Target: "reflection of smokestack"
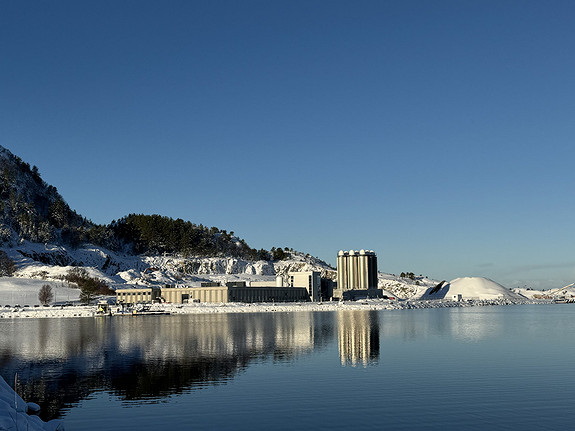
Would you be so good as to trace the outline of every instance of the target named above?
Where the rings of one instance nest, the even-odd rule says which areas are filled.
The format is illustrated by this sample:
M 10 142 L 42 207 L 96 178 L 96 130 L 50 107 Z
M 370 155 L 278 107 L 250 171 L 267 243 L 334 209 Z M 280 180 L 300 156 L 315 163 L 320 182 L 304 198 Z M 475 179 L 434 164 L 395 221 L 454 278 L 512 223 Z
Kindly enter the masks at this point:
M 367 311 L 340 311 L 338 314 L 338 336 L 340 359 L 343 366 L 349 365 L 354 366 L 361 364 L 365 367 L 370 364 L 377 362 L 379 358 L 379 326 L 376 313 Z

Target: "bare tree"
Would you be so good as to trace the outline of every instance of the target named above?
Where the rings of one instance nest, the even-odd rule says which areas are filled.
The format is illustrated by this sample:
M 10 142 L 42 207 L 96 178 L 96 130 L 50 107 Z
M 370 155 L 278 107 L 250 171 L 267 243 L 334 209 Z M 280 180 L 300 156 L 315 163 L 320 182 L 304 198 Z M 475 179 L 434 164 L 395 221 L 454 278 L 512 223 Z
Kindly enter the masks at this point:
M 46 284 L 41 287 L 38 296 L 39 301 L 44 305 L 48 304 L 50 302 L 54 299 L 54 295 L 53 290 L 51 286 L 47 284 Z

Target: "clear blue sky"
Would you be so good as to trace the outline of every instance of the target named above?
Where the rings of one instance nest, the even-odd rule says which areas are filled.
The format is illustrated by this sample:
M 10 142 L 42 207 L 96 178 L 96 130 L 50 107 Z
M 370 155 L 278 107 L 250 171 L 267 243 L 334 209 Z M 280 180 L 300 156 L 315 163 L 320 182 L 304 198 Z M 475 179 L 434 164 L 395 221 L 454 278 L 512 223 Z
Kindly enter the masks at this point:
M 38 168 L 43 178 L 58 189 L 74 210 L 98 223 L 107 223 L 130 213 L 156 213 L 233 231 L 256 249 L 287 245 L 334 263 L 338 249 L 372 249 L 377 252 L 380 270 L 391 273 L 407 271 L 447 280 L 461 276 L 487 276 L 507 286 L 559 287 L 575 280 L 573 170 L 575 147 L 575 3 L 571 1 L 480 0 L 476 1 L 112 1 L 7 1 L 0 2 L 0 144 Z

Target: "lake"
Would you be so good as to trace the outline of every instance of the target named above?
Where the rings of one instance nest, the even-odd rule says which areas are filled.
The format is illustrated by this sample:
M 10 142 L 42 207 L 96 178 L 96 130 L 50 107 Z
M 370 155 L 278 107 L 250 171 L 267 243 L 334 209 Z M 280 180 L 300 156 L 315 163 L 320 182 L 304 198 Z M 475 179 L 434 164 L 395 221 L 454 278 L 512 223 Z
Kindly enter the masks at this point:
M 575 374 L 572 367 L 575 356 L 575 304 L 404 310 L 190 315 L 131 317 L 51 319 L 6 319 L 0 322 L 0 371 L 10 385 L 18 374 L 18 392 L 25 399 L 42 405 L 42 419 L 63 418 L 67 430 L 184 429 L 221 430 L 349 430 L 356 430 L 566 429 L 572 427 L 572 408 L 575 402 Z

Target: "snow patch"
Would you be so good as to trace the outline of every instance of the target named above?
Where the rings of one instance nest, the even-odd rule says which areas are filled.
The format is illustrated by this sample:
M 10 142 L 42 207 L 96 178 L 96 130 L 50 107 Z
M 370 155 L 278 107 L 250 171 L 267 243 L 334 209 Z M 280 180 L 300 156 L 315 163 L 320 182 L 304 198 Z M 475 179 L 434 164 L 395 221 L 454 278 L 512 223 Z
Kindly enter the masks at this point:
M 8 385 L 4 379 L 0 375 L 0 430 L 28 430 L 33 431 L 37 430 L 64 431 L 63 423 L 59 420 L 52 420 L 48 422 L 43 422 L 39 417 L 34 415 L 38 409 L 37 403 L 27 403 Z

